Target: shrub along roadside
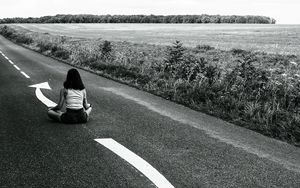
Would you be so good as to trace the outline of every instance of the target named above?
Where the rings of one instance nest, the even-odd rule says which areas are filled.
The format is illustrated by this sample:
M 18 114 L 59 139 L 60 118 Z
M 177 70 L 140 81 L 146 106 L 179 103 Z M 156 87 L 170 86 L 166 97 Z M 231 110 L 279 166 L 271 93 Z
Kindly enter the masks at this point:
M 176 41 L 169 47 L 144 44 L 135 44 L 127 42 L 114 42 L 99 40 L 84 40 L 39 33 L 17 31 L 4 25 L 0 31 L 2 35 L 18 43 L 40 52 L 63 60 L 75 66 L 85 67 L 112 78 L 190 107 L 197 110 L 208 113 L 264 134 L 299 146 L 300 140 L 300 77 L 299 58 L 295 56 L 286 56 L 275 54 L 258 53 L 235 49 L 228 51 L 222 51 L 206 45 L 199 45 L 194 48 L 185 48 L 180 41 Z

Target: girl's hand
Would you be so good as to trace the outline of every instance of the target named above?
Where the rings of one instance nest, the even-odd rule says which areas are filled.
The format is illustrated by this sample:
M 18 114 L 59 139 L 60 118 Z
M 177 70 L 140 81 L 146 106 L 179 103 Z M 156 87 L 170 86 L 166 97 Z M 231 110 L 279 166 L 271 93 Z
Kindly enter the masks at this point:
M 86 104 L 85 107 L 85 109 L 89 109 L 92 105 L 90 104 Z

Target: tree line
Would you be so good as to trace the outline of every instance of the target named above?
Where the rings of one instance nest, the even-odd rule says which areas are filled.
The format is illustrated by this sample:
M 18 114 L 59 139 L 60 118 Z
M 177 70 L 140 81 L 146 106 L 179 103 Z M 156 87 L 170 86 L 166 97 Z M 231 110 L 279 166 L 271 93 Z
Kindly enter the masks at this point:
M 227 23 L 264 24 L 275 24 L 276 20 L 272 18 L 264 16 L 258 16 L 248 15 L 244 16 L 232 15 L 227 16 L 217 15 L 209 15 L 205 14 L 197 15 L 169 15 L 165 16 L 161 15 L 92 15 L 88 14 L 72 15 L 64 15 L 60 14 L 53 16 L 34 17 L 22 18 L 18 17 L 12 18 L 6 18 L 0 19 L 0 24 L 17 23 Z

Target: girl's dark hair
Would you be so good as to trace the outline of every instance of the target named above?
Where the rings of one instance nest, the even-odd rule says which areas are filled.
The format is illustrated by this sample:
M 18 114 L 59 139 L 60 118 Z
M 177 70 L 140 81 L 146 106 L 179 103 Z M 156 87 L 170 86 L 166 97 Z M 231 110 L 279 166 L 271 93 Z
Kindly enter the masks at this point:
M 81 77 L 79 73 L 76 69 L 73 68 L 69 70 L 67 74 L 66 80 L 63 85 L 64 85 L 65 90 L 66 89 L 70 89 L 81 90 L 85 89 L 85 87 L 81 79 Z

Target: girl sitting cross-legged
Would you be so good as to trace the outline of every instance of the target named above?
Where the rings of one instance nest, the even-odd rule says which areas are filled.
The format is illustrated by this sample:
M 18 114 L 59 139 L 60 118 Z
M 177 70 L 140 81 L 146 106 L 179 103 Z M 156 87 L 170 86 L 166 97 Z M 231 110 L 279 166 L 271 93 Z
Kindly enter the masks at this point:
M 63 85 L 65 86 L 60 91 L 60 96 L 58 104 L 54 107 L 50 108 L 48 111 L 48 116 L 53 120 L 65 123 L 85 123 L 88 121 L 90 113 L 92 109 L 91 105 L 87 101 L 86 91 L 80 75 L 78 71 L 73 68 L 68 71 L 66 80 Z M 66 108 L 66 112 L 61 111 L 65 103 Z

